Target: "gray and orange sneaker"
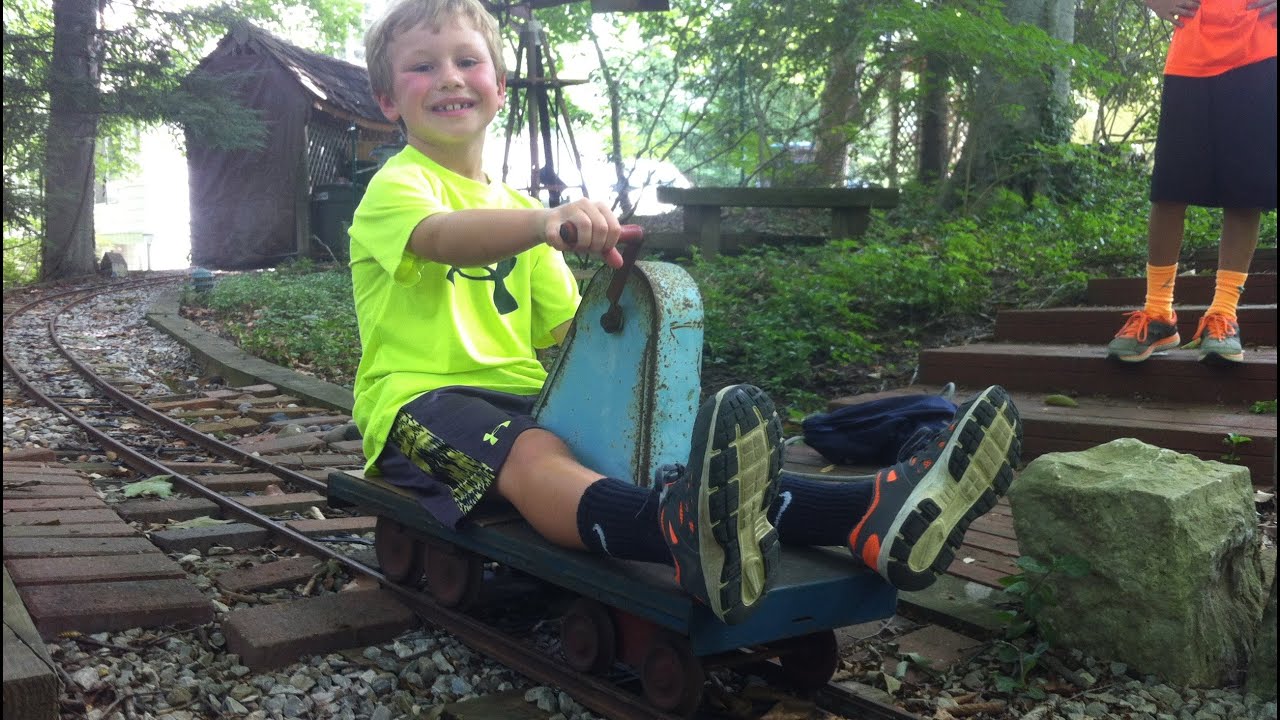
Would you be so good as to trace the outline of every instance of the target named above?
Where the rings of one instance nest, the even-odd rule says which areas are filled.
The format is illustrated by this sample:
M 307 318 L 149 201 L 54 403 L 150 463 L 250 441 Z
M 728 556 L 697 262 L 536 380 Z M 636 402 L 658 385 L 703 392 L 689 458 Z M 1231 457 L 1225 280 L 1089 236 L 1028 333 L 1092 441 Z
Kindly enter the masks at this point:
M 1023 428 L 1017 411 L 1005 389 L 993 385 L 961 406 L 949 428 L 939 433 L 930 444 L 906 460 L 876 472 L 871 507 L 847 538 L 852 554 L 900 590 L 914 591 L 926 588 L 949 567 L 969 525 L 996 505 L 1013 480 L 1013 468 L 1019 461 Z
M 1107 356 L 1125 362 L 1138 362 L 1145 361 L 1153 354 L 1178 347 L 1181 341 L 1176 324 L 1176 315 L 1171 318 L 1161 318 L 1148 313 L 1144 309 L 1126 314 L 1128 319 L 1107 347 Z
M 1234 317 L 1221 313 L 1214 313 L 1203 316 L 1191 341 L 1182 347 L 1189 349 L 1200 349 L 1200 362 L 1214 364 L 1233 364 L 1242 362 L 1244 354 L 1241 341 L 1238 320 Z
M 759 605 L 770 586 L 780 555 L 777 532 L 765 515 L 777 493 L 778 476 L 782 466 L 782 426 L 769 397 L 761 390 L 748 384 L 726 387 L 702 404 L 696 417 L 688 467 L 665 465 L 657 473 L 662 489 L 659 504 L 661 531 L 673 557 L 677 582 L 691 595 L 711 609 L 726 624 L 743 622 Z

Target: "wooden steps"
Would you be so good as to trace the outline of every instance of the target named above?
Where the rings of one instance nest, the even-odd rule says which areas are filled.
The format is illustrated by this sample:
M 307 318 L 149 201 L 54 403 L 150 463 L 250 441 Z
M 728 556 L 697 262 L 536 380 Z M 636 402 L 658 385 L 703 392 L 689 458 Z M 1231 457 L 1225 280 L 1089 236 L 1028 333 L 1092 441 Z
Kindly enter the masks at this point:
M 1276 399 L 1277 324 L 1276 251 L 1272 248 L 1257 251 L 1238 311 L 1246 361 L 1226 366 L 1202 364 L 1197 351 L 1173 350 L 1135 365 L 1106 359 L 1105 346 L 1124 321 L 1123 314 L 1142 304 L 1147 286 L 1144 278 L 1096 279 L 1088 282 L 1087 307 L 1000 311 L 993 342 L 921 351 L 916 386 L 833 400 L 831 408 L 903 393 L 936 393 L 949 381 L 958 385 L 957 403 L 992 383 L 1006 387 L 1018 408 L 1024 424 L 1023 463 L 1049 452 L 1082 451 L 1125 436 L 1208 460 L 1234 463 L 1249 468 L 1255 489 L 1275 491 L 1277 458 L 1277 417 L 1274 411 L 1263 414 L 1251 412 L 1253 403 Z M 998 589 L 1001 576 L 1017 573 L 1014 563 L 1019 553 L 1008 504 L 1004 502 L 974 522 L 947 574 Z M 1179 276 L 1176 287 L 1179 333 L 1189 342 L 1213 295 L 1215 278 L 1210 272 L 1217 256 L 1200 252 L 1184 266 L 1201 270 L 1201 274 Z M 818 474 L 847 472 L 846 468 L 830 468 L 818 454 L 792 446 L 787 449 L 788 468 Z M 1045 404 L 1050 393 L 1073 397 L 1076 407 Z M 1234 448 L 1224 442 L 1231 432 L 1251 440 Z
M 1145 301 L 1146 283 L 1145 278 L 1095 278 L 1088 281 L 1085 299 L 1088 305 L 1119 306 L 1134 310 Z M 1190 275 L 1179 276 L 1175 282 L 1175 291 L 1178 301 L 1190 305 L 1207 305 L 1211 303 L 1215 287 L 1216 277 L 1210 274 Z M 1244 304 L 1264 305 L 1277 303 L 1277 273 L 1272 272 L 1250 274 L 1240 301 Z
M 1257 252 L 1238 313 L 1245 349 L 1244 363 L 1206 365 L 1193 350 L 1172 350 L 1140 363 L 1124 363 L 1106 358 L 1105 346 L 1124 321 L 1123 313 L 1139 307 L 1145 293 L 1145 278 L 1091 279 L 1087 295 L 1091 306 L 1030 310 L 1009 310 L 998 313 L 993 341 L 921 351 L 916 387 L 888 392 L 932 392 L 952 381 L 969 394 L 994 383 L 1009 389 L 1022 413 L 1025 429 L 1024 460 L 1049 452 L 1083 450 L 1124 436 L 1211 460 L 1221 460 L 1232 451 L 1223 441 L 1232 432 L 1253 440 L 1235 449 L 1233 461 L 1249 468 L 1256 488 L 1273 488 L 1276 480 L 1276 413 L 1251 413 L 1252 404 L 1277 399 L 1277 352 L 1276 251 L 1271 247 Z M 1179 330 L 1185 342 L 1190 340 L 1213 295 L 1215 277 L 1210 273 L 1179 276 L 1176 291 Z M 1079 406 L 1072 408 L 1045 405 L 1044 398 L 1052 393 L 1072 396 Z M 835 400 L 833 406 L 874 399 L 882 393 Z M 1204 252 L 1203 262 L 1213 260 Z
M 1156 400 L 1079 397 L 1075 408 L 1045 405 L 1046 393 L 1010 391 L 1024 425 L 1024 463 L 1044 453 L 1084 450 L 1120 437 L 1133 437 L 1154 445 L 1174 449 L 1206 459 L 1222 461 L 1229 448 L 1223 442 L 1229 432 L 1251 437 L 1251 442 L 1238 447 L 1236 463 L 1249 468 L 1258 487 L 1270 487 L 1275 460 L 1277 428 L 1275 415 L 1251 413 L 1244 405 L 1232 408 L 1211 404 L 1192 404 Z M 914 386 L 909 388 L 838 399 L 830 404 L 832 408 L 894 395 L 939 392 L 937 386 Z M 980 389 L 976 386 L 959 388 L 956 399 L 962 400 Z
M 1276 398 L 1276 347 L 1248 349 L 1243 362 L 1230 367 L 1212 366 L 1199 362 L 1197 352 L 1176 350 L 1140 363 L 1122 363 L 1106 358 L 1103 345 L 1092 344 L 981 343 L 971 345 L 927 350 L 920 352 L 919 383 L 939 386 L 951 381 L 968 388 L 999 384 L 1011 390 L 1078 395 L 1100 395 L 1122 400 L 1140 397 L 1192 403 L 1219 403 L 1243 409 L 1253 402 Z
M 1059 343 L 1085 343 L 1104 347 L 1125 322 L 1125 313 L 1132 311 L 1137 305 L 1128 305 L 1121 307 L 1092 307 L 1004 311 L 998 314 L 994 339 L 1003 342 L 1041 342 L 1046 338 L 1052 338 Z M 1273 303 L 1264 305 L 1242 305 L 1236 310 L 1242 339 L 1245 345 L 1275 346 L 1277 334 L 1277 305 Z M 1182 306 L 1178 308 L 1178 328 L 1184 343 L 1190 341 L 1194 335 L 1199 321 L 1207 309 L 1207 305 Z

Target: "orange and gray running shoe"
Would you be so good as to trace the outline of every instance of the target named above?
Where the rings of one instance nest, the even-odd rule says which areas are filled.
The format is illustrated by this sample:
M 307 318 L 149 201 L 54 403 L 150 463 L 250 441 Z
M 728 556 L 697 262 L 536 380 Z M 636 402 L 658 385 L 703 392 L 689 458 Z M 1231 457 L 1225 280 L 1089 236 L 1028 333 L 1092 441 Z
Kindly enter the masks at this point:
M 742 622 L 758 607 L 770 586 L 780 555 L 777 532 L 765 515 L 777 493 L 778 477 L 782 467 L 782 425 L 768 396 L 761 389 L 748 385 L 734 385 L 721 390 L 702 405 L 696 417 L 688 467 L 666 465 L 658 470 L 657 482 L 662 485 L 659 507 L 660 528 L 673 558 L 678 583 L 690 594 L 709 607 L 722 621 L 731 624 Z
M 1176 324 L 1176 315 L 1171 318 L 1160 318 L 1150 314 L 1143 310 L 1127 313 L 1128 320 L 1109 344 L 1107 350 L 1107 356 L 1125 362 L 1142 362 L 1155 353 L 1175 348 L 1181 343 Z
M 1200 350 L 1200 361 L 1208 363 L 1239 363 L 1243 361 L 1243 350 L 1240 337 L 1239 325 L 1237 319 L 1222 313 L 1214 313 L 1203 316 L 1192 339 L 1183 348 Z
M 993 508 L 1013 480 L 1013 468 L 1020 460 L 1022 427 L 1019 415 L 1005 389 L 993 385 L 961 406 L 950 426 L 909 459 L 876 472 L 871 507 L 849 536 L 848 544 L 854 556 L 901 590 L 914 591 L 926 588 L 949 567 L 970 523 Z

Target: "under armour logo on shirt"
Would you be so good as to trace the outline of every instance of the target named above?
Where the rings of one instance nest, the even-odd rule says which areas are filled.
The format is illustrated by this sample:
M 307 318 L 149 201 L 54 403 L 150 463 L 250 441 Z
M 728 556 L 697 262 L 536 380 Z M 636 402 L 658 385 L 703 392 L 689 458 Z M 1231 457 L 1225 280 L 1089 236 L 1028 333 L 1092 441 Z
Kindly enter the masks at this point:
M 494 307 L 501 316 L 515 311 L 519 306 L 518 302 L 505 286 L 504 280 L 512 272 L 515 267 L 517 260 L 513 257 L 501 261 L 491 268 L 487 267 L 477 269 L 485 271 L 486 275 L 470 275 L 463 269 L 452 265 L 445 278 L 451 283 L 455 283 L 455 275 L 471 280 L 480 281 L 490 281 L 494 283 L 493 299 Z

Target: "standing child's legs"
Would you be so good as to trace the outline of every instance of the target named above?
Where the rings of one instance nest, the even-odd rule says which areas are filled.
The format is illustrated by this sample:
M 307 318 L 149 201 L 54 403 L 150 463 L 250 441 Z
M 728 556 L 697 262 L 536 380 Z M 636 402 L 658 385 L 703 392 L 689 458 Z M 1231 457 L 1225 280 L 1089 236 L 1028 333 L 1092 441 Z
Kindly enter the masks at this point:
M 1155 353 L 1177 347 L 1181 341 L 1176 324 L 1176 315 L 1173 309 L 1175 283 L 1183 238 L 1186 204 L 1156 201 L 1151 204 L 1148 226 L 1148 241 L 1147 286 L 1144 308 L 1129 314 L 1127 320 L 1108 346 L 1108 356 L 1126 362 L 1142 362 Z
M 1247 271 L 1257 244 L 1261 211 L 1256 209 L 1225 208 L 1223 219 L 1223 227 L 1213 301 L 1200 321 L 1193 339 L 1186 347 L 1199 349 L 1201 361 L 1237 363 L 1243 361 L 1243 351 L 1236 312 L 1248 276 Z
M 1239 363 L 1244 356 L 1236 313 L 1258 238 L 1261 212 L 1275 208 L 1277 188 L 1276 101 L 1276 58 L 1272 57 L 1207 79 L 1214 110 L 1209 117 L 1213 124 L 1211 137 L 1216 138 L 1212 175 L 1216 180 L 1208 206 L 1224 208 L 1222 234 L 1214 299 L 1187 347 L 1199 347 L 1202 362 Z

